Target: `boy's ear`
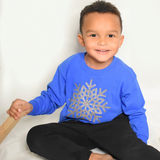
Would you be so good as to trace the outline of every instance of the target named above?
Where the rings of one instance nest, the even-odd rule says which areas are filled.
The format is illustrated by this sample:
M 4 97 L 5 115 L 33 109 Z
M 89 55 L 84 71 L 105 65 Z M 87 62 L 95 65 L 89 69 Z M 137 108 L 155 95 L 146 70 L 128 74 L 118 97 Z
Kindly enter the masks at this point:
M 85 47 L 85 45 L 83 37 L 81 34 L 78 34 L 78 40 L 82 47 Z
M 124 39 L 124 35 L 121 35 L 119 46 L 119 49 L 123 43 Z

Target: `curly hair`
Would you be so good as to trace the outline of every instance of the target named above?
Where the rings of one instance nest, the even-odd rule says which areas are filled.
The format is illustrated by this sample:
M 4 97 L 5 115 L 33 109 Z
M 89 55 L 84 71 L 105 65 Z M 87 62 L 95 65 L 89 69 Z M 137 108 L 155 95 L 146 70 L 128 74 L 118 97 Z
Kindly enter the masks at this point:
M 84 18 L 84 16 L 90 13 L 96 12 L 101 13 L 110 13 L 114 14 L 118 16 L 120 21 L 121 33 L 122 31 L 122 21 L 121 14 L 117 8 L 112 4 L 108 2 L 106 2 L 103 0 L 98 0 L 96 1 L 90 5 L 88 5 L 81 11 L 80 16 L 80 31 L 82 34 L 82 29 Z

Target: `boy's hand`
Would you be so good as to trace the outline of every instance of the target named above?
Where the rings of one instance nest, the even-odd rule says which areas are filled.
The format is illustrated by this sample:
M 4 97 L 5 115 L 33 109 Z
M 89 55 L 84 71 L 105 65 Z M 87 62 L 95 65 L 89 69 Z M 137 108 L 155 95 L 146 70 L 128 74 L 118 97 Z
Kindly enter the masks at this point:
M 26 101 L 20 99 L 16 99 L 16 100 L 12 102 L 11 106 L 7 112 L 10 116 L 16 120 L 16 119 L 20 118 L 20 116 L 21 112 L 25 111 L 26 112 L 25 115 L 26 115 L 32 111 L 33 109 L 33 108 L 32 104 L 31 104 Z

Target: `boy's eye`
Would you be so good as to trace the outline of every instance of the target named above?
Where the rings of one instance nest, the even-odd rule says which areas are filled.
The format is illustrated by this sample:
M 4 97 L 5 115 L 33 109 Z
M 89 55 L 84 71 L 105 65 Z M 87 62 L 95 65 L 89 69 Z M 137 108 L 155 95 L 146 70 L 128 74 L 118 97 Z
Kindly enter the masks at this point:
M 110 34 L 107 36 L 110 38 L 114 37 L 114 35 Z
M 96 34 L 92 34 L 89 36 L 93 37 L 97 37 L 97 35 Z

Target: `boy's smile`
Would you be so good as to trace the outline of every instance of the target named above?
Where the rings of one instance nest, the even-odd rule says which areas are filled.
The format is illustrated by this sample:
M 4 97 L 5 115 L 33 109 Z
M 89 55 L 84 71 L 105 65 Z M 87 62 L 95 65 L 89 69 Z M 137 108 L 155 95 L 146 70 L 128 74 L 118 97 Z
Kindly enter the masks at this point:
M 124 36 L 121 35 L 121 30 L 119 17 L 118 16 L 111 13 L 102 13 L 92 12 L 94 13 L 90 13 L 84 17 L 84 20 L 82 28 L 82 34 L 78 34 L 78 39 L 81 45 L 86 48 L 87 53 L 85 57 L 86 64 L 90 67 L 94 69 L 101 69 L 105 68 L 112 62 L 113 58 L 113 57 L 118 51 L 123 42 Z

